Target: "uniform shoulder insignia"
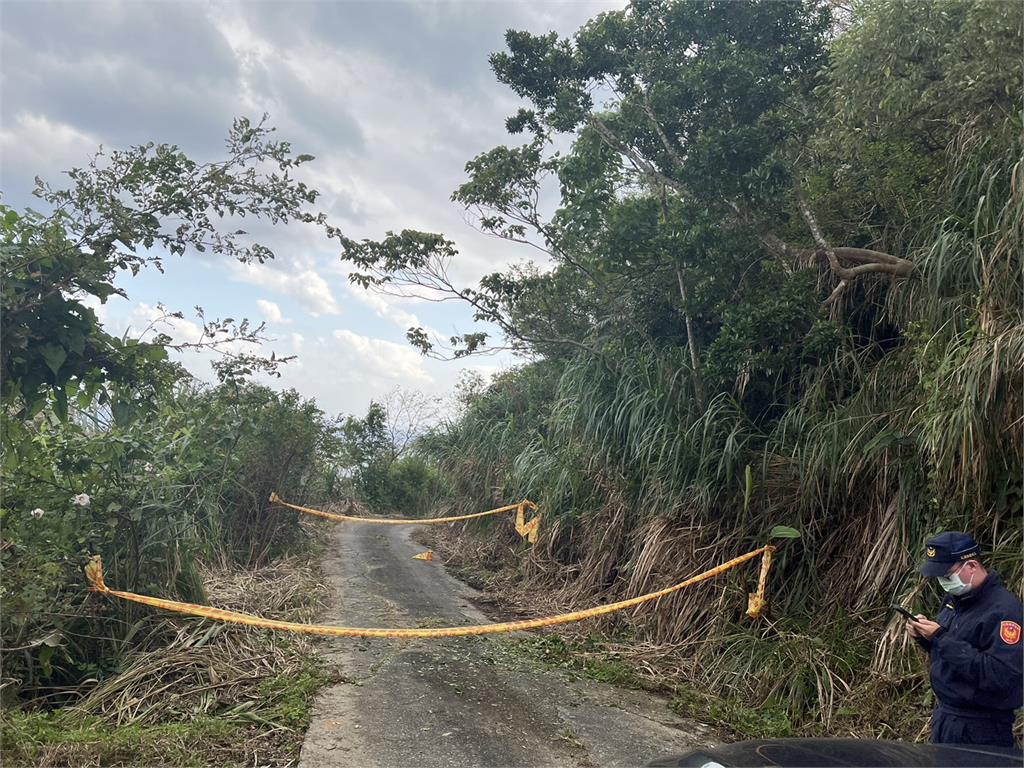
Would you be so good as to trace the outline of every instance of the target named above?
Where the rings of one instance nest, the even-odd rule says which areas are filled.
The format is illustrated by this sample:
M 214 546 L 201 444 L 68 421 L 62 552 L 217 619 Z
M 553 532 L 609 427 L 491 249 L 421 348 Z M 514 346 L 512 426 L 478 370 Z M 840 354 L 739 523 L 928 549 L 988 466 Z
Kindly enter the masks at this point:
M 1002 621 L 1000 625 L 1000 637 L 1007 645 L 1014 645 L 1020 642 L 1022 630 L 1021 625 L 1013 621 Z

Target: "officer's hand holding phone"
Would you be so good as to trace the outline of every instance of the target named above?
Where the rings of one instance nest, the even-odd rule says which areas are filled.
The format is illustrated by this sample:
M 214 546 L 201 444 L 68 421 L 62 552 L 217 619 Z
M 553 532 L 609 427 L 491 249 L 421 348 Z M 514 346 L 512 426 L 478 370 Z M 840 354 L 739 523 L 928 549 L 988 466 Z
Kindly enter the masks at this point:
M 893 604 L 890 609 L 898 613 L 906 619 L 908 632 L 911 636 L 926 639 L 931 639 L 939 629 L 939 625 L 932 621 L 922 614 L 915 614 L 899 605 Z
M 894 604 L 890 607 L 902 616 L 907 620 L 907 630 L 911 636 L 929 640 L 934 637 L 940 628 L 939 624 L 929 619 L 923 614 L 914 614 L 910 611 L 900 606 Z
M 913 634 L 926 640 L 930 640 L 935 637 L 940 628 L 939 624 L 927 618 L 923 614 L 919 614 L 909 625 Z

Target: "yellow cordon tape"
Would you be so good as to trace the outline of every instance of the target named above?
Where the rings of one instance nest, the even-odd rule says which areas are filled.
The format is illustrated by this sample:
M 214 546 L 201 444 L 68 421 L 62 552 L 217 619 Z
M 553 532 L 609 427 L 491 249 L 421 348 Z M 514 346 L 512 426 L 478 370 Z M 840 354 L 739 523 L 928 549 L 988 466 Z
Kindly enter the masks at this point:
M 747 615 L 757 619 L 766 603 L 764 595 L 773 547 L 769 545 L 740 556 L 667 588 L 637 597 L 584 610 L 543 618 L 483 625 L 419 629 L 356 628 L 324 625 L 315 625 L 268 619 L 244 613 L 152 597 L 109 589 L 104 582 L 100 555 L 93 556 L 84 570 L 91 591 L 174 612 L 230 623 L 276 630 L 336 637 L 385 638 L 405 639 L 458 637 L 506 633 L 539 628 L 578 621 L 621 611 L 656 600 L 693 585 L 710 579 L 761 555 L 763 559 L 757 592 L 749 596 Z
M 748 593 L 748 607 L 746 613 L 748 617 L 755 619 L 760 616 L 766 604 L 765 593 L 766 595 L 767 581 L 769 572 L 775 547 L 769 545 L 762 548 L 763 556 L 761 564 L 757 589 L 754 593 Z
M 515 524 L 516 531 L 530 543 L 536 543 L 541 516 L 537 511 L 537 505 L 528 500 L 482 512 L 456 516 L 436 518 L 384 518 L 364 517 L 336 514 L 289 503 L 280 498 L 275 492 L 271 492 L 269 502 L 307 514 L 338 522 L 351 522 L 365 524 L 390 525 L 433 525 L 451 523 L 497 515 L 513 511 L 517 512 Z M 525 521 L 525 509 L 529 509 L 535 513 L 530 522 Z

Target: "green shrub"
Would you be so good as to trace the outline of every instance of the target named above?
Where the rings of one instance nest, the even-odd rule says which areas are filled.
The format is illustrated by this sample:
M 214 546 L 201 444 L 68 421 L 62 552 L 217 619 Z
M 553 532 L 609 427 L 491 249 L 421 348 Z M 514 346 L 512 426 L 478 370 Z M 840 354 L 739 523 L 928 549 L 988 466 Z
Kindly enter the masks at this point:
M 205 601 L 196 559 L 255 562 L 302 547 L 305 539 L 294 512 L 269 508 L 269 491 L 279 488 L 303 497 L 324 492 L 332 466 L 333 427 L 311 401 L 304 401 L 294 392 L 277 393 L 264 387 L 224 385 L 205 389 L 182 373 L 147 405 L 124 413 L 92 407 L 64 423 L 45 410 L 28 423 L 3 415 L 6 483 L 0 515 L 3 531 L 0 633 L 3 639 L 5 676 L 18 681 L 16 687 L 70 686 L 88 678 L 101 678 L 116 667 L 121 654 L 131 643 L 146 640 L 161 619 L 149 609 L 128 604 L 110 608 L 86 593 L 82 567 L 91 554 L 101 554 L 109 583 L 121 589 L 196 602 Z

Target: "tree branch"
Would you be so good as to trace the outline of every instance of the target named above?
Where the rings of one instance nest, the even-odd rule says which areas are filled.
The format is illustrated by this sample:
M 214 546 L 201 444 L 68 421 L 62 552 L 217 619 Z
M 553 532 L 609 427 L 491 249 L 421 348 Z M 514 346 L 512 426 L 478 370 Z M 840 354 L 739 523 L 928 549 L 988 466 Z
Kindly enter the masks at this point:
M 687 196 L 687 189 L 681 183 L 659 171 L 656 167 L 642 156 L 639 151 L 620 140 L 608 126 L 599 118 L 592 115 L 589 119 L 590 125 L 594 127 L 598 134 L 609 146 L 627 157 L 637 170 L 641 173 L 656 181 L 659 186 L 667 186 L 682 196 Z
M 663 145 L 672 158 L 677 167 L 682 168 L 684 164 L 682 158 L 665 133 L 655 116 L 649 100 L 649 92 L 643 91 L 644 105 L 644 109 Z
M 842 267 L 837 250 L 828 243 L 801 190 L 797 187 L 796 194 L 799 208 L 819 248 L 819 253 L 823 252 L 828 261 L 833 272 L 843 280 L 849 281 L 863 274 L 876 272 L 888 274 L 898 277 L 907 277 L 913 272 L 913 262 L 885 253 L 863 249 L 844 249 L 848 258 L 855 259 L 861 262 L 857 267 Z

